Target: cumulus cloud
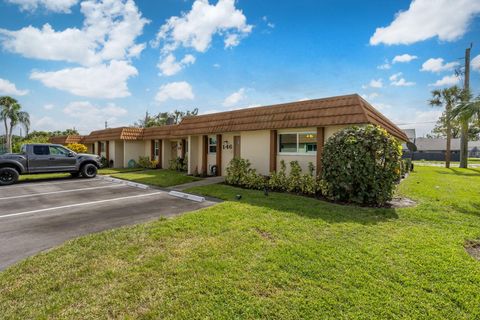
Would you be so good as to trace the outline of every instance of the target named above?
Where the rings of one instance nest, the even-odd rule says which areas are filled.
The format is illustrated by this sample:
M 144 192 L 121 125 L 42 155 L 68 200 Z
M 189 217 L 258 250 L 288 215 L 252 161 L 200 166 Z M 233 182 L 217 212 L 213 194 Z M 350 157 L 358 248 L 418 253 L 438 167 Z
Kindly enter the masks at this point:
M 444 59 L 442 58 L 430 58 L 422 64 L 422 69 L 421 67 L 420 71 L 431 72 L 437 72 L 448 71 L 452 70 L 460 64 L 458 62 L 454 62 L 444 63 Z
M 44 109 L 48 111 L 51 110 L 52 110 L 54 109 L 54 105 L 52 104 L 47 104 L 43 106 Z
M 404 54 L 402 55 L 398 55 L 393 58 L 392 63 L 402 63 L 409 62 L 418 58 L 417 56 L 408 54 Z
M 162 49 L 168 52 L 175 50 L 180 46 L 187 48 L 192 48 L 199 52 L 205 52 L 210 45 L 214 35 L 218 34 L 224 36 L 225 45 L 227 46 L 227 40 L 231 45 L 234 35 L 237 35 L 238 39 L 247 35 L 251 32 L 252 26 L 247 24 L 245 16 L 241 10 L 235 9 L 235 0 L 219 0 L 216 5 L 209 4 L 208 0 L 197 0 L 193 3 L 191 11 L 180 16 L 174 16 L 168 19 L 166 23 L 162 26 L 157 34 L 154 45 L 162 44 Z
M 388 62 L 385 62 L 384 64 L 377 66 L 378 69 L 383 70 L 388 70 L 392 67 L 391 66 Z
M 173 54 L 169 54 L 162 60 L 161 60 L 157 66 L 160 70 L 161 71 L 161 75 L 170 76 L 177 74 L 179 72 L 185 67 L 191 64 L 195 63 L 196 59 L 193 55 L 189 54 L 185 55 L 183 59 L 179 61 L 178 62 Z
M 19 5 L 22 11 L 36 11 L 39 7 L 43 7 L 45 10 L 60 13 L 70 13 L 73 6 L 77 4 L 79 0 L 7 0 L 8 3 Z
M 477 55 L 476 57 L 472 59 L 471 64 L 471 66 L 472 70 L 480 72 L 480 55 Z
M 162 59 L 158 66 L 163 74 L 167 74 L 161 68 L 162 64 L 169 59 L 172 60 L 170 54 L 181 47 L 203 53 L 207 51 L 211 44 L 213 37 L 216 35 L 223 37 L 224 47 L 227 48 L 238 46 L 240 41 L 250 33 L 254 26 L 247 24 L 247 20 L 242 11 L 236 8 L 234 0 L 220 0 L 214 5 L 209 3 L 208 0 L 195 0 L 190 11 L 179 16 L 171 16 L 159 30 L 154 41 L 151 43 L 153 47 L 161 46 Z M 177 64 L 173 70 L 181 70 Z
M 379 79 L 372 79 L 369 83 L 368 85 L 363 85 L 362 88 L 365 89 L 369 87 L 374 88 L 382 88 L 383 86 L 383 81 L 380 77 Z
M 28 94 L 28 90 L 21 90 L 16 87 L 16 85 L 8 80 L 0 78 L 0 94 L 4 95 L 8 95 L 23 96 L 27 94 Z
M 139 56 L 145 47 L 144 43 L 137 44 L 134 40 L 142 33 L 144 25 L 150 22 L 141 15 L 133 0 L 121 0 L 117 1 L 109 0 L 86 0 L 81 3 L 81 11 L 84 16 L 83 28 L 69 28 L 59 31 L 54 30 L 51 25 L 46 24 L 39 28 L 28 26 L 16 31 L 0 29 L 0 42 L 6 50 L 30 58 L 77 63 L 84 67 L 70 68 L 49 72 L 32 72 L 31 79 L 40 80 L 46 86 L 66 91 L 80 96 L 102 98 L 115 98 L 129 96 L 126 80 L 139 72 L 128 62 L 130 58 Z
M 45 60 L 64 61 L 72 62 L 87 66 L 95 65 L 105 61 L 123 59 L 129 56 L 137 56 L 146 45 L 136 44 L 135 40 L 142 32 L 144 25 L 149 21 L 142 17 L 133 0 L 119 1 L 103 1 L 89 0 L 81 2 L 81 10 L 85 18 L 82 29 L 70 28 L 60 31 L 56 31 L 48 23 L 39 28 L 28 26 L 16 31 L 0 29 L 0 41 L 4 48 L 11 52 L 20 54 L 25 57 Z
M 398 12 L 389 26 L 377 28 L 370 40 L 370 45 L 378 45 L 382 43 L 387 45 L 406 44 L 410 44 L 436 37 L 442 41 L 453 41 L 459 39 L 467 32 L 468 28 L 474 17 L 480 13 L 480 1 L 476 0 L 413 0 L 407 10 Z
M 194 100 L 194 94 L 191 85 L 187 82 L 183 81 L 181 82 L 174 82 L 163 85 L 160 87 L 156 95 L 155 100 L 158 102 L 163 102 L 169 100 Z
M 239 90 L 233 93 L 227 97 L 225 99 L 223 102 L 223 106 L 227 107 L 231 107 L 234 106 L 246 98 L 245 93 L 245 88 L 240 88 Z
M 48 87 L 66 91 L 79 96 L 98 98 L 118 98 L 131 96 L 127 86 L 127 79 L 138 74 L 137 69 L 125 61 L 118 61 L 114 60 L 109 63 L 87 68 L 83 67 L 69 68 L 58 71 L 48 72 L 35 71 L 31 73 L 30 78 L 41 81 L 44 85 Z
M 379 95 L 378 93 L 374 92 L 372 93 L 368 94 L 364 94 L 360 95 L 366 100 L 372 100 L 378 97 Z
M 402 72 L 398 72 L 400 73 L 393 74 L 393 75 L 389 77 L 390 83 L 390 85 L 395 86 L 401 87 L 406 86 L 411 86 L 415 85 L 415 82 L 406 81 L 405 78 L 401 77 L 402 76 Z
M 443 78 L 438 80 L 434 83 L 433 84 L 429 84 L 429 86 L 440 87 L 452 86 L 458 84 L 459 80 L 460 82 L 461 77 L 454 74 L 449 76 L 444 76 Z

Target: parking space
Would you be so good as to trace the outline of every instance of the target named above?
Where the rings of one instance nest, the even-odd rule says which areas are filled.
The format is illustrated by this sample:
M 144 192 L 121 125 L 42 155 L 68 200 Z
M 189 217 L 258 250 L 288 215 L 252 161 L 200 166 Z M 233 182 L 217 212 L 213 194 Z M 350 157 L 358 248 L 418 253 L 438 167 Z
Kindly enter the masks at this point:
M 97 178 L 92 180 L 76 179 L 47 181 L 26 183 L 10 186 L 0 187 L 0 270 L 22 259 L 38 252 L 58 245 L 69 239 L 82 235 L 122 226 L 143 222 L 162 216 L 171 216 L 209 206 L 215 203 L 209 201 L 195 202 L 170 196 L 167 192 L 156 189 L 146 189 L 106 180 L 102 178 Z

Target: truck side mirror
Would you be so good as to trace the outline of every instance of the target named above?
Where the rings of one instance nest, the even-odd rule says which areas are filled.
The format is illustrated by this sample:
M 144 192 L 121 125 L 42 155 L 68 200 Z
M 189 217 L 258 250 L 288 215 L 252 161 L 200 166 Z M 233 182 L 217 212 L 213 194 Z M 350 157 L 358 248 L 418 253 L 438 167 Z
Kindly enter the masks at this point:
M 76 155 L 72 152 L 69 152 L 67 156 L 69 157 L 73 157 Z

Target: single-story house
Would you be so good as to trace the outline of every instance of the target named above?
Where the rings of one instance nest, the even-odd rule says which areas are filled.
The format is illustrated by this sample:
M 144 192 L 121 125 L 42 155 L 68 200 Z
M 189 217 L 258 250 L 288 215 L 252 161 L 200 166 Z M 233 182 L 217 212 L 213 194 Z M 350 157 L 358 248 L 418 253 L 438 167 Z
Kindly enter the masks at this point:
M 420 137 L 415 139 L 415 145 L 417 146 L 417 150 L 412 157 L 416 160 L 429 160 L 444 161 L 446 152 L 446 139 L 442 138 L 422 138 Z M 451 161 L 459 161 L 460 157 L 460 139 L 456 138 L 457 139 L 451 139 Z M 480 141 L 469 141 L 468 145 L 468 149 L 469 157 L 480 157 Z
M 189 117 L 185 118 L 177 125 L 146 128 L 131 128 L 127 127 L 98 130 L 83 138 L 83 142 L 89 146 L 90 152 L 102 155 L 116 167 L 127 167 L 141 156 L 147 156 L 159 162 L 158 167 L 167 168 L 171 160 L 178 158 L 187 159 L 189 174 L 225 175 L 228 163 L 235 157 L 246 158 L 259 173 L 266 175 L 278 169 L 281 160 L 288 162 L 297 159 L 303 170 L 307 170 L 310 161 L 320 169 L 324 142 L 336 132 L 349 126 L 372 124 L 381 126 L 403 143 L 408 140 L 406 134 L 359 95 L 349 95 L 251 108 Z

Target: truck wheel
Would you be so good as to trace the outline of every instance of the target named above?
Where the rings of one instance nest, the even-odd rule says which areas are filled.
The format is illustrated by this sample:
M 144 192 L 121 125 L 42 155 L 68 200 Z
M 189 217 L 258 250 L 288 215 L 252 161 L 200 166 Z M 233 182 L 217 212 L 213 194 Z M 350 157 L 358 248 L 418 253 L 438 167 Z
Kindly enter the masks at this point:
M 10 185 L 15 183 L 18 181 L 19 175 L 18 171 L 13 168 L 5 167 L 7 168 L 0 168 L 0 185 Z
M 92 178 L 96 177 L 97 173 L 97 168 L 94 164 L 88 163 L 84 165 L 83 165 L 81 169 L 81 173 L 82 177 L 87 178 Z

